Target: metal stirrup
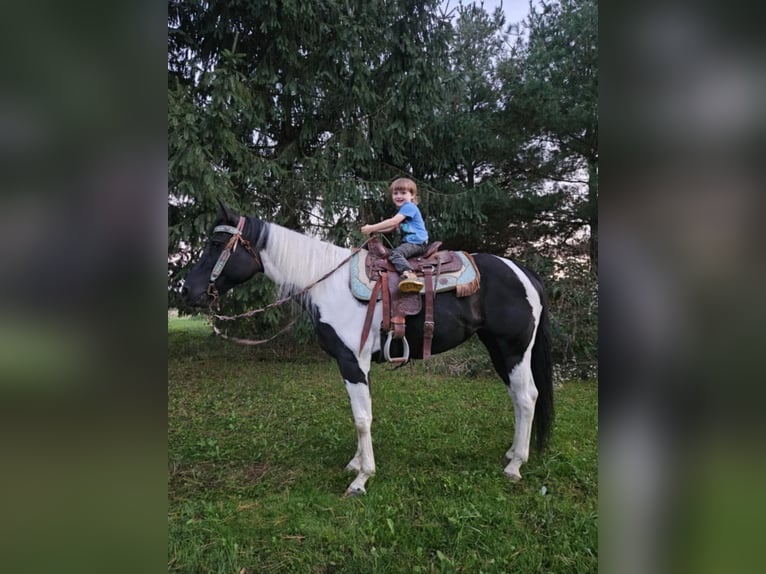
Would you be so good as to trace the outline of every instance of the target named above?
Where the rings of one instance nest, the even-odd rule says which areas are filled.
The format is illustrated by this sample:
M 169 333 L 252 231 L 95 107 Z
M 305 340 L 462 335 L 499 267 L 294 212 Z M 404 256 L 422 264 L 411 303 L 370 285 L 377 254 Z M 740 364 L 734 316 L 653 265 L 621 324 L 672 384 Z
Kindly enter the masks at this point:
M 398 363 L 403 363 L 409 360 L 410 351 L 408 342 L 405 336 L 402 337 L 403 349 L 403 353 L 401 357 L 396 357 L 392 358 L 390 355 L 390 347 L 394 332 L 393 330 L 388 332 L 388 336 L 384 346 L 383 354 L 385 359 L 389 362 Z

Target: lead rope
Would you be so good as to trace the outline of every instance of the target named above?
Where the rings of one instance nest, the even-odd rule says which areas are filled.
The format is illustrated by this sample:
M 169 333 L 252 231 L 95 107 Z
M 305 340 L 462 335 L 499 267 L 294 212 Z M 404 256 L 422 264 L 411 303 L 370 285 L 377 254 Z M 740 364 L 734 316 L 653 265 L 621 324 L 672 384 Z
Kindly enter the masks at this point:
M 352 248 L 350 255 L 329 271 L 300 291 L 271 303 L 264 307 L 232 316 L 220 315 L 212 312 L 212 307 L 213 303 L 211 300 L 209 319 L 214 332 L 222 338 L 246 345 L 257 345 L 267 343 L 288 330 L 297 322 L 297 318 L 292 320 L 286 327 L 273 336 L 267 339 L 257 340 L 253 340 L 234 337 L 226 335 L 219 329 L 215 325 L 213 318 L 225 321 L 230 321 L 242 318 L 247 318 L 284 304 L 297 297 L 303 295 L 319 283 L 329 277 L 349 261 L 354 256 L 361 251 L 370 239 L 369 238 L 356 247 Z
M 297 318 L 291 321 L 286 327 L 267 339 L 255 340 L 235 337 L 227 335 L 224 333 L 211 321 L 212 328 L 216 335 L 217 335 L 224 339 L 236 342 L 240 344 L 253 346 L 267 343 L 293 327 L 297 320 Z

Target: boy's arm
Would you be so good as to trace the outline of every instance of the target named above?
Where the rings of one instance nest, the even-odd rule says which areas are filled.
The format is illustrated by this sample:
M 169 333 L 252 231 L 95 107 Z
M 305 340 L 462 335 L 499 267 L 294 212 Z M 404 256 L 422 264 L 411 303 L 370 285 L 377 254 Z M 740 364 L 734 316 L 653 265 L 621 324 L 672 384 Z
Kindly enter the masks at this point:
M 405 215 L 399 214 L 375 224 L 362 226 L 361 230 L 363 234 L 368 234 L 378 232 L 385 233 L 396 229 L 401 222 L 405 219 Z

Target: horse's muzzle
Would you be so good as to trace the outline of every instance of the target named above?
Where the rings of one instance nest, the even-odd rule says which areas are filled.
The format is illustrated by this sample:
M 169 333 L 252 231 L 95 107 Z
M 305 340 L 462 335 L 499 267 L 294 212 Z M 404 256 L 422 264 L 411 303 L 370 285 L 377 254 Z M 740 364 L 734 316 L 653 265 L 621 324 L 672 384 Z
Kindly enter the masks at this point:
M 201 307 L 206 305 L 210 302 L 210 297 L 207 290 L 190 289 L 188 285 L 184 285 L 181 289 L 181 297 L 186 304 L 192 307 Z

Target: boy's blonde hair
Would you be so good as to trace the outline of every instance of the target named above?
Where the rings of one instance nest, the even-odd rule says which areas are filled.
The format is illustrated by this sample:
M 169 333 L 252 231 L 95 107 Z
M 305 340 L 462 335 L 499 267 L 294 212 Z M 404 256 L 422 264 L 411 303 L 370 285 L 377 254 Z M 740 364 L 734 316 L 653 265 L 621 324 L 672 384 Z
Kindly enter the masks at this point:
M 412 193 L 412 203 L 418 204 L 419 202 L 417 194 L 417 186 L 415 182 L 411 179 L 402 177 L 395 180 L 390 184 L 390 193 L 393 193 L 394 189 L 399 188 L 404 188 Z

